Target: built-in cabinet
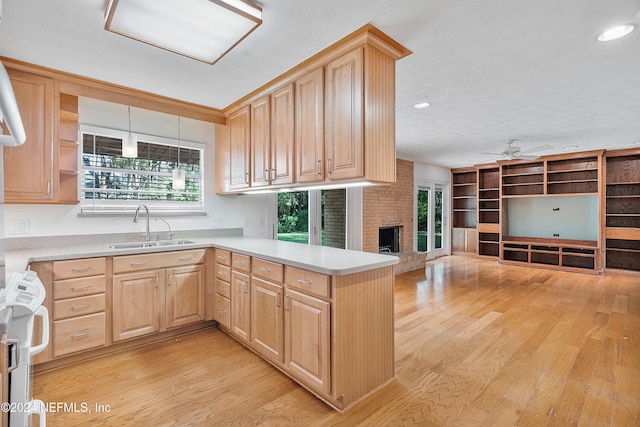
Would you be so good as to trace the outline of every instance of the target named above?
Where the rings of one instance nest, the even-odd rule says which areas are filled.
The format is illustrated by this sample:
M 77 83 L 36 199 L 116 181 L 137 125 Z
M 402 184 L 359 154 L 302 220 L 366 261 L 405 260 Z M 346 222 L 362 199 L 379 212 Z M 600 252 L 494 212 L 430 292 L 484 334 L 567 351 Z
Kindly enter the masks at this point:
M 560 269 L 598 274 L 607 269 L 630 272 L 640 272 L 640 148 L 608 151 L 599 150 L 541 157 L 532 161 L 514 160 L 476 166 L 475 170 L 468 168 L 452 170 L 452 252 L 475 253 L 479 255 L 497 257 L 504 263 Z M 597 215 L 597 228 L 587 233 L 595 236 L 589 240 L 554 237 L 539 237 L 510 235 L 509 226 L 509 200 L 526 199 L 555 198 L 587 197 L 597 201 L 597 211 L 584 212 L 585 215 Z M 473 246 L 472 239 L 477 234 L 477 246 Z M 594 206 L 591 201 L 586 205 Z
M 4 147 L 4 175 L 5 203 L 49 203 L 54 202 L 54 175 L 57 162 L 54 155 L 55 122 L 57 109 L 54 108 L 54 101 L 57 97 L 52 79 L 8 68 L 7 71 L 10 77 L 25 130 L 26 140 L 23 145 L 16 147 Z
M 295 162 L 296 183 L 306 183 L 321 182 L 325 180 L 324 155 L 324 67 L 320 67 L 306 74 L 295 81 L 295 152 L 296 164 Z
M 113 258 L 113 295 L 112 318 L 112 340 L 115 342 L 154 333 L 204 320 L 204 250 L 192 250 L 161 253 L 123 256 Z
M 606 258 L 606 268 L 634 271 L 640 271 L 640 149 L 632 149 L 606 152 L 606 209 L 605 216 Z
M 393 267 L 342 276 L 331 276 L 278 262 L 217 249 L 216 254 L 216 317 L 222 329 L 337 409 L 344 409 L 393 377 Z M 357 338 L 375 333 L 377 340 L 364 340 Z
M 477 253 L 478 198 L 477 189 L 477 173 L 475 168 L 452 169 L 452 210 L 453 214 L 452 219 L 452 252 L 457 253 L 466 253 L 473 254 Z
M 254 189 L 304 186 L 309 183 L 330 182 L 369 181 L 379 183 L 395 183 L 395 61 L 409 53 L 405 49 L 367 25 L 347 40 L 342 41 L 311 58 L 227 109 L 228 125 L 217 131 L 216 152 L 220 161 L 217 172 L 217 193 L 245 192 Z M 240 133 L 239 114 L 243 115 L 242 129 L 249 129 L 249 134 Z M 244 161 L 251 165 L 250 171 L 243 170 Z M 250 124 L 243 122 L 248 115 Z M 251 141 L 247 152 L 246 141 Z
M 104 257 L 62 261 L 53 262 L 53 326 L 51 337 L 54 358 L 77 352 L 107 345 L 107 310 L 106 261 Z
M 491 166 L 480 166 L 477 171 L 478 187 L 478 237 L 477 254 L 483 256 L 498 257 L 500 250 L 500 214 L 501 210 L 500 185 L 500 168 L 495 165 Z

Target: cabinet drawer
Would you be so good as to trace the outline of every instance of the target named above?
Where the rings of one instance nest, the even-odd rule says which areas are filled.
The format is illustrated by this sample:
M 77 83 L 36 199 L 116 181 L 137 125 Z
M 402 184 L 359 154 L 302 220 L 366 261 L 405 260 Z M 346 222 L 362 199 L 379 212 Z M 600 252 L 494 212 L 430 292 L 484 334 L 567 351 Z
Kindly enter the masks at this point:
M 215 249 L 215 254 L 216 262 L 223 265 L 230 266 L 231 264 L 231 252 L 226 250 L 219 249 Z
M 104 275 L 106 271 L 106 259 L 102 257 L 100 258 L 78 259 L 53 262 L 53 280 L 91 276 Z
M 216 264 L 215 273 L 216 274 L 216 278 L 229 282 L 230 281 L 231 271 L 230 267 L 223 265 L 220 264 Z
M 251 256 L 249 256 L 237 253 L 232 253 L 232 268 L 235 270 L 250 273 Z
M 54 321 L 53 328 L 53 349 L 54 357 L 58 357 L 67 354 L 92 348 L 106 345 L 106 325 L 105 321 L 106 317 L 104 312 L 63 320 Z
M 140 271 L 174 266 L 198 264 L 204 262 L 205 249 L 198 249 L 196 250 L 190 250 L 169 252 L 149 254 L 142 254 L 126 256 L 113 257 L 113 272 L 116 273 Z
M 82 296 L 106 292 L 106 279 L 104 275 L 98 276 L 80 278 L 63 280 L 58 280 L 54 282 L 53 299 L 57 300 Z
M 256 258 L 254 258 L 251 265 L 251 270 L 253 275 L 263 278 L 276 283 L 283 283 L 284 273 L 284 269 L 282 264 L 268 261 Z
M 286 269 L 286 284 L 289 288 L 296 289 L 308 294 L 319 296 L 325 298 L 330 298 L 330 276 L 320 273 L 313 272 L 293 267 L 287 266 Z
M 230 283 L 217 279 L 216 278 L 215 285 L 216 289 L 216 293 L 227 298 L 230 298 Z
M 215 307 L 214 318 L 221 325 L 230 330 L 231 319 L 230 314 L 230 299 L 217 295 L 215 301 Z
M 54 301 L 54 311 L 53 316 L 54 320 L 58 320 L 105 311 L 106 303 L 106 298 L 104 293 L 93 295 Z

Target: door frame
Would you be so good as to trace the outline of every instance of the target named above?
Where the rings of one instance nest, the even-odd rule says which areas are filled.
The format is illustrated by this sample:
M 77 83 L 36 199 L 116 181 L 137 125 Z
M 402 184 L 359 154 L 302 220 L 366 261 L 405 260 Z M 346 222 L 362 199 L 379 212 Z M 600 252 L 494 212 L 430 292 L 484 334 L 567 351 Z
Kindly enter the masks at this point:
M 427 244 L 426 259 L 428 260 L 451 254 L 451 248 L 449 224 L 449 200 L 450 184 L 424 180 L 416 180 L 414 186 L 414 215 L 415 219 L 414 224 L 414 251 L 417 251 L 418 241 L 418 224 L 417 217 L 418 191 L 423 190 L 429 191 L 428 208 L 428 218 L 427 233 L 428 239 Z M 435 189 L 442 189 L 442 248 L 438 249 L 433 249 L 435 240 L 435 216 L 431 213 L 435 212 Z

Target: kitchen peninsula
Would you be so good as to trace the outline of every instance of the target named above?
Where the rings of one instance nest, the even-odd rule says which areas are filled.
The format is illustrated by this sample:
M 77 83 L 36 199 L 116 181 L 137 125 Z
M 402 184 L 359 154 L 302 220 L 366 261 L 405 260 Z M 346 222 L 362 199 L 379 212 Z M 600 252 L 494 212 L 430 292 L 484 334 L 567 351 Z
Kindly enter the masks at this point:
M 10 271 L 24 269 L 28 265 L 38 273 L 47 290 L 46 305 L 50 313 L 52 344 L 48 353 L 36 360 L 36 370 L 45 370 L 165 338 L 218 323 L 218 327 L 340 412 L 394 379 L 394 266 L 399 260 L 393 256 L 240 236 L 189 237 L 203 234 L 183 234 L 179 243 L 120 249 L 110 247 L 114 242 L 90 236 L 76 236 L 63 245 L 7 251 L 7 264 Z

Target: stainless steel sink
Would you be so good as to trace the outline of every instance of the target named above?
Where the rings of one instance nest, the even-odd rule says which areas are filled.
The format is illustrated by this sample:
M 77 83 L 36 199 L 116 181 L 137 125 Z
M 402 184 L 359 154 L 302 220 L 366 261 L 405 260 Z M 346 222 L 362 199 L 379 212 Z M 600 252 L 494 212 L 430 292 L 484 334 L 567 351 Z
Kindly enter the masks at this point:
M 181 245 L 194 243 L 194 242 L 186 240 L 167 240 L 165 241 L 161 241 L 153 242 L 158 246 L 166 246 Z
M 167 241 L 145 242 L 136 242 L 120 243 L 108 245 L 109 248 L 114 249 L 122 249 L 141 248 L 163 246 L 172 246 L 188 244 L 195 243 L 187 240 L 165 240 Z

